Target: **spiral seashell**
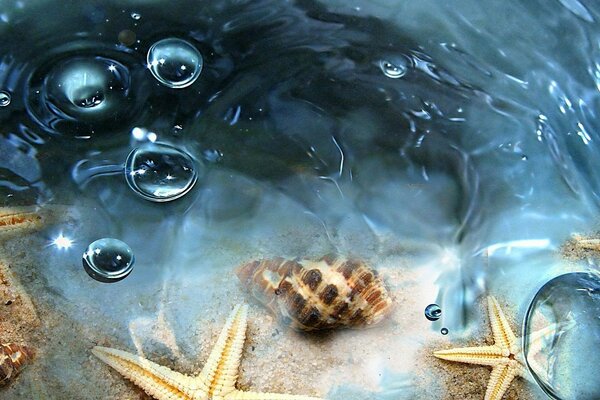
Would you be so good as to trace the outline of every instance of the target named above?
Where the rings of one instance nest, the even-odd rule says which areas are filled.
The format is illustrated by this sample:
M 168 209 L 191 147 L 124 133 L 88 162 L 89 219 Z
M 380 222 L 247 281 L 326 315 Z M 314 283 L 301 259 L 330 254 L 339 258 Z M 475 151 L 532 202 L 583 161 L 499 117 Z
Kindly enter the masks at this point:
M 10 343 L 8 344 L 0 344 L 0 386 L 3 386 L 7 384 L 16 377 L 19 372 L 21 371 L 25 364 L 33 358 L 33 352 L 31 348 L 18 344 Z
M 381 321 L 391 308 L 392 302 L 387 290 L 375 271 L 362 261 L 341 258 L 333 256 L 326 256 L 317 261 L 303 260 L 298 261 L 279 258 L 258 260 L 244 264 L 237 269 L 236 274 L 241 281 L 261 303 L 296 329 L 307 331 L 330 329 L 341 327 L 363 327 L 372 325 Z

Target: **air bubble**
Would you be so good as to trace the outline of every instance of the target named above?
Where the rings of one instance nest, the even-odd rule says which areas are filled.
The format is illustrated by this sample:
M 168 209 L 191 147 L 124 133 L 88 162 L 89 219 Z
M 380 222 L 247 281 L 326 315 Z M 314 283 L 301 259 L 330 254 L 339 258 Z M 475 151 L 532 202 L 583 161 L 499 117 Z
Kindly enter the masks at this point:
M 131 189 L 144 199 L 156 202 L 165 202 L 177 199 L 189 192 L 197 181 L 198 175 L 196 165 L 190 155 L 170 145 L 155 143 L 147 143 L 133 150 L 128 156 L 125 167 L 125 174 L 126 180 Z
M 385 75 L 390 78 L 397 79 L 403 77 L 406 73 L 408 69 L 407 61 L 400 58 L 398 58 L 391 61 L 385 60 L 381 60 L 379 64 L 380 68 Z
M 140 20 L 141 18 L 141 14 L 134 12 L 133 12 L 129 15 L 135 20 Z
M 85 270 L 91 277 L 100 282 L 109 283 L 120 281 L 129 275 L 132 271 L 135 258 L 131 248 L 125 243 L 117 239 L 109 238 L 102 238 L 91 243 L 83 254 L 83 265 Z
M 5 91 L 0 91 L 0 107 L 5 107 L 9 105 L 11 101 L 11 94 Z
M 118 35 L 118 41 L 122 44 L 126 46 L 130 46 L 135 43 L 136 39 L 136 33 L 130 30 L 122 30 Z
M 577 272 L 561 275 L 551 280 L 541 287 L 533 299 L 526 314 L 524 328 L 524 352 L 528 367 L 534 378 L 545 392 L 554 399 L 569 400 L 591 400 L 600 398 L 597 369 L 593 367 L 600 358 L 600 278 L 597 273 Z
M 441 317 L 442 311 L 440 307 L 436 304 L 430 304 L 425 308 L 425 312 L 424 312 L 427 319 L 431 321 L 436 321 Z
M 184 88 L 189 86 L 195 82 L 200 75 L 203 65 L 203 58 L 199 51 L 190 43 L 181 39 L 173 38 L 167 38 L 159 41 L 153 44 L 148 52 L 147 59 L 148 67 L 155 78 L 164 85 L 171 88 Z
M 447 335 L 449 332 L 447 328 L 442 328 L 440 332 L 441 332 L 442 335 Z

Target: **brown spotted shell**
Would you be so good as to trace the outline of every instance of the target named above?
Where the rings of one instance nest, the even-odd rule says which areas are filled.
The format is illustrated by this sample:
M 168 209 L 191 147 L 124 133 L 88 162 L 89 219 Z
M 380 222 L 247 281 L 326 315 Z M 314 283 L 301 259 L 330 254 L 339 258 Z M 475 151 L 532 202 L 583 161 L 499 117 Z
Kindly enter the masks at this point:
M 31 360 L 33 356 L 33 352 L 29 347 L 12 343 L 7 344 L 0 344 L 0 386 L 6 385 L 12 380 L 13 380 L 27 362 Z
M 391 307 L 392 301 L 382 281 L 374 270 L 370 268 L 363 261 L 346 259 L 333 256 L 326 256 L 317 261 L 303 260 L 287 260 L 282 258 L 266 259 L 250 262 L 239 267 L 236 272 L 240 280 L 260 302 L 294 328 L 306 331 L 329 329 L 341 327 L 362 327 L 375 324 L 382 320 Z

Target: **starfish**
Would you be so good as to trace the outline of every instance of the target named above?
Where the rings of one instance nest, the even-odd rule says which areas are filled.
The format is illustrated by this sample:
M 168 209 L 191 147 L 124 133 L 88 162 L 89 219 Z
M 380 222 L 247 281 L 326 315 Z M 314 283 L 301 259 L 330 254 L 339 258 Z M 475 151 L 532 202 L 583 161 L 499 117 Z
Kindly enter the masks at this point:
M 31 207 L 17 207 L 13 208 L 5 207 L 0 207 L 0 233 L 4 234 L 16 232 L 21 232 L 38 228 L 42 225 L 42 216 Z
M 39 320 L 32 302 L 30 298 L 11 269 L 8 262 L 4 261 L 4 257 L 0 257 L 0 303 L 6 305 L 13 305 L 8 313 L 14 316 L 10 319 L 0 311 L 0 333 L 7 331 L 7 325 L 10 324 L 17 326 L 16 321 L 25 324 L 39 325 Z M 9 237 L 21 235 L 33 230 L 41 228 L 44 224 L 44 218 L 32 207 L 0 207 L 0 242 Z
M 493 368 L 487 387 L 484 400 L 501 400 L 514 378 L 521 377 L 531 380 L 525 361 L 520 339 L 513 333 L 505 316 L 494 297 L 488 296 L 488 310 L 494 341 L 494 345 L 489 346 L 457 348 L 433 352 L 435 357 L 450 361 L 489 366 Z M 541 350 L 543 341 L 556 332 L 556 326 L 552 325 L 531 335 L 528 339 L 532 346 L 530 352 L 536 353 Z
M 251 392 L 237 390 L 235 386 L 244 343 L 247 324 L 247 305 L 237 305 L 232 312 L 219 336 L 215 345 L 202 371 L 196 376 L 188 376 L 171 370 L 141 357 L 120 350 L 97 346 L 92 350 L 93 354 L 113 368 L 157 400 L 239 400 L 320 400 L 316 398 L 299 395 Z

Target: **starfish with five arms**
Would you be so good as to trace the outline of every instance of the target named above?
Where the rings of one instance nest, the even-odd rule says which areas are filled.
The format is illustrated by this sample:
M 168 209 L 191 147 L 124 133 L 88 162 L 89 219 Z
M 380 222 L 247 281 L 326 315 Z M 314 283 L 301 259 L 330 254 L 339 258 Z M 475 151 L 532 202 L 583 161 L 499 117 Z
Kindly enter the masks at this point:
M 188 376 L 171 370 L 138 356 L 119 350 L 97 346 L 92 350 L 93 354 L 113 368 L 157 400 L 299 400 L 320 400 L 317 398 L 299 395 L 251 392 L 242 391 L 235 388 L 246 332 L 248 307 L 237 305 L 228 319 L 202 371 L 196 376 Z
M 494 345 L 488 346 L 457 348 L 433 352 L 435 357 L 450 361 L 481 365 L 493 367 L 485 395 L 485 400 L 500 400 L 504 395 L 513 379 L 519 376 L 527 379 L 531 379 L 526 366 L 521 344 L 521 339 L 516 337 L 509 325 L 508 321 L 499 306 L 497 301 L 494 297 L 488 296 L 488 312 L 494 340 Z M 532 344 L 531 350 L 535 353 L 540 351 L 542 340 L 556 331 L 556 327 L 552 326 L 534 333 L 529 340 Z

